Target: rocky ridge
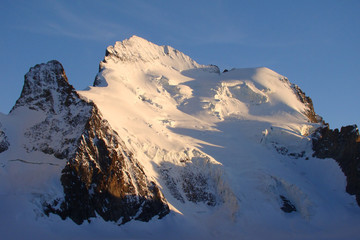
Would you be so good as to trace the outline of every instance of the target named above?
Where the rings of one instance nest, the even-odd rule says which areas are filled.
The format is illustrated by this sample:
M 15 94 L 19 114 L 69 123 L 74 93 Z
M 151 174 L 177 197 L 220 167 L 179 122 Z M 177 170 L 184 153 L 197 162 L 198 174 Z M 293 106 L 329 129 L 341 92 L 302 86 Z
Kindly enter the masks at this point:
M 33 126 L 25 132 L 24 136 L 30 140 L 24 147 L 28 152 L 39 151 L 46 153 L 67 161 L 66 166 L 62 171 L 61 182 L 64 189 L 64 199 L 54 199 L 43 202 L 45 214 L 54 213 L 64 218 L 69 217 L 78 224 L 99 214 L 104 220 L 124 223 L 133 219 L 144 221 L 148 221 L 155 216 L 164 217 L 169 211 L 168 205 L 156 183 L 147 178 L 140 163 L 135 159 L 122 142 L 119 135 L 113 131 L 94 103 L 81 99 L 72 86 L 68 82 L 62 65 L 56 61 L 51 61 L 45 64 L 35 65 L 25 76 L 24 86 L 20 97 L 11 111 L 21 111 L 22 107 L 31 109 L 39 113 L 43 120 Z M 7 139 L 1 134 L 3 143 Z
M 161 218 L 169 213 L 169 208 L 165 199 L 156 183 L 148 179 L 143 169 L 138 161 L 132 157 L 132 153 L 128 151 L 118 136 L 101 116 L 98 109 L 94 106 L 91 116 L 86 124 L 84 133 L 82 134 L 78 144 L 75 156 L 69 160 L 62 173 L 61 181 L 64 188 L 65 198 L 64 202 L 55 201 L 46 208 L 45 212 L 59 214 L 62 218 L 69 217 L 79 224 L 86 220 L 96 217 L 98 213 L 104 220 L 117 222 L 123 224 L 133 219 L 144 221 L 148 221 L 153 217 L 157 215 Z
M 320 123 L 323 121 L 322 117 L 316 114 L 313 104 L 312 99 L 303 92 L 300 88 L 300 87 L 295 84 L 291 84 L 291 87 L 298 98 L 301 102 L 305 104 L 306 108 L 305 112 L 304 113 L 308 118 L 311 123 Z
M 24 147 L 28 152 L 35 151 L 40 151 L 47 154 L 51 154 L 60 159 L 70 159 L 74 154 L 77 143 L 91 114 L 92 109 L 94 105 L 81 99 L 71 84 L 69 84 L 64 70 L 61 64 L 58 61 L 54 60 L 44 64 L 39 64 L 31 68 L 25 76 L 24 85 L 20 96 L 10 113 L 17 111 L 21 111 L 22 107 L 34 110 L 40 117 L 40 121 L 25 131 L 24 136 L 30 140 L 27 143 Z
M 313 140 L 313 144 L 314 156 L 321 158 L 331 158 L 335 159 L 341 168 L 346 177 L 347 183 L 346 190 L 349 194 L 357 196 L 356 197 L 357 202 L 360 207 L 360 138 L 359 131 L 356 125 L 351 125 L 342 127 L 340 131 L 337 129 L 331 130 L 327 124 L 323 127 L 318 129 L 314 134 Z

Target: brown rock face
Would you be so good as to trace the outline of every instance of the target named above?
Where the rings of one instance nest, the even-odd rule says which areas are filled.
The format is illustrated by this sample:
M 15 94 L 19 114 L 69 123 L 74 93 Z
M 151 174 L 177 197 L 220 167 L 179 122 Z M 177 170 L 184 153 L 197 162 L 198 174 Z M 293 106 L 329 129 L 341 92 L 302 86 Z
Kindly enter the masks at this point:
M 306 95 L 297 85 L 293 84 L 292 83 L 292 88 L 297 97 L 301 102 L 305 104 L 306 108 L 305 112 L 304 113 L 308 118 L 310 122 L 315 123 L 322 122 L 323 120 L 320 116 L 316 114 L 314 108 L 313 103 L 311 98 L 307 96 Z
M 23 90 L 12 111 L 22 107 L 33 110 L 34 114 L 38 114 L 44 119 L 28 129 L 23 135 L 30 140 L 24 147 L 28 152 L 40 151 L 68 162 L 62 172 L 61 181 L 64 191 L 64 199 L 54 199 L 43 202 L 44 212 L 48 215 L 52 213 L 60 215 L 64 219 L 68 217 L 78 224 L 93 217 L 100 216 L 107 221 L 114 221 L 123 224 L 133 219 L 144 221 L 148 221 L 155 216 L 161 218 L 169 213 L 169 207 L 158 186 L 148 178 L 141 165 L 128 150 L 118 134 L 114 131 L 103 117 L 95 104 L 83 100 L 69 83 L 61 64 L 55 60 L 44 64 L 35 65 L 26 75 Z M 0 129 L 0 152 L 6 150 L 6 136 Z
M 315 134 L 315 136 L 313 139 L 313 144 L 314 156 L 321 158 L 332 158 L 336 160 L 340 166 L 345 175 L 347 180 L 347 184 L 346 191 L 352 195 L 356 195 L 356 199 L 360 207 L 360 150 L 359 133 L 357 125 L 350 126 L 342 127 L 340 131 L 338 129 L 332 130 L 328 128 L 330 127 L 319 128 Z
M 77 223 L 80 224 L 84 221 L 96 216 L 96 213 L 102 217 L 105 221 L 117 221 L 121 220 L 121 224 L 125 223 L 133 219 L 144 221 L 148 221 L 153 217 L 157 215 L 161 218 L 170 212 L 166 201 L 157 185 L 148 179 L 141 166 L 126 149 L 120 141 L 116 133 L 112 130 L 105 120 L 102 120 L 95 106 L 93 113 L 86 126 L 86 130 L 82 136 L 79 146 L 74 158 L 70 160 L 64 170 L 61 179 L 65 194 L 65 200 L 61 206 L 61 211 L 59 212 L 49 207 L 47 211 L 57 213 L 64 217 L 69 217 Z

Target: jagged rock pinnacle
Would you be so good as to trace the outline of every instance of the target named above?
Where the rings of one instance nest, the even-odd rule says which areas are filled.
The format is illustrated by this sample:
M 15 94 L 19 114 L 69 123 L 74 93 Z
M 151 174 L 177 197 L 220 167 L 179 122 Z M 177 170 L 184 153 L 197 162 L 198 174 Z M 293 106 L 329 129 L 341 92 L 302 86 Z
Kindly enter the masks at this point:
M 72 85 L 69 84 L 63 66 L 56 59 L 43 64 L 38 64 L 31 68 L 25 76 L 24 85 L 20 96 L 15 105 L 10 112 L 21 106 L 26 106 L 34 110 L 38 110 L 56 112 L 58 107 L 64 104 L 70 105 L 67 101 L 71 100 L 68 97 L 70 93 L 77 95 Z

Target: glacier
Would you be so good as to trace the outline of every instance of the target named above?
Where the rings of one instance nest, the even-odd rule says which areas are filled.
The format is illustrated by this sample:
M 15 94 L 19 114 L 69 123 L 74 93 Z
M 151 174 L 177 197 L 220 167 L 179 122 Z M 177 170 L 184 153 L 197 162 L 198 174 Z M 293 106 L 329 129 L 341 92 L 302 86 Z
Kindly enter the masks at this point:
M 217 66 L 199 64 L 183 53 L 169 46 L 159 46 L 136 36 L 108 47 L 93 86 L 78 92 L 69 83 L 60 63 L 53 61 L 35 66 L 26 76 L 22 94 L 9 114 L 0 114 L 0 181 L 1 231 L 7 239 L 26 239 L 50 237 L 54 239 L 184 239 L 356 239 L 360 232 L 357 227 L 360 222 L 360 209 L 354 195 L 346 193 L 347 179 L 333 155 L 314 155 L 313 140 L 326 125 L 322 118 L 316 114 L 311 101 L 300 88 L 285 77 L 267 68 L 236 68 L 221 72 Z

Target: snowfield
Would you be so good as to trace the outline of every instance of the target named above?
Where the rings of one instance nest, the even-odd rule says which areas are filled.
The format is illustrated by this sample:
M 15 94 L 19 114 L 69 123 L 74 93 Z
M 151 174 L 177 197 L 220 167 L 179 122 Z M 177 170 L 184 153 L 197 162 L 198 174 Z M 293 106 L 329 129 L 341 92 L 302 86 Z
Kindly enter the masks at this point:
M 224 72 L 215 66 L 200 65 L 186 55 L 168 46 L 159 46 L 137 36 L 128 39 L 107 48 L 107 54 L 96 77 L 95 85 L 86 90 L 77 92 L 83 99 L 96 104 L 103 116 L 142 165 L 147 176 L 159 185 L 172 211 L 162 219 L 153 218 L 150 222 L 132 221 L 120 226 L 115 223 L 96 218 L 79 226 L 69 219 L 63 220 L 57 215 L 45 216 L 41 209 L 41 203 L 48 197 L 63 196 L 60 175 L 67 161 L 39 151 L 28 151 L 26 146 L 33 146 L 24 135 L 31 127 L 45 118 L 38 111 L 20 107 L 8 115 L 0 114 L 0 128 L 8 138 L 9 150 L 0 153 L 0 231 L 3 239 L 227 239 L 359 239 L 360 209 L 354 197 L 345 192 L 346 180 L 340 168 L 333 159 L 320 159 L 312 157 L 312 144 L 310 136 L 322 123 L 311 123 L 305 113 L 307 106 L 299 100 L 287 78 L 267 68 L 234 69 Z M 201 196 L 190 196 L 186 188 L 187 181 L 194 181 Z M 297 210 L 288 212 L 282 210 L 286 201 Z

